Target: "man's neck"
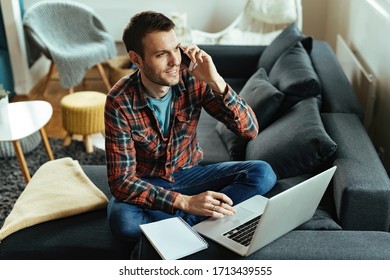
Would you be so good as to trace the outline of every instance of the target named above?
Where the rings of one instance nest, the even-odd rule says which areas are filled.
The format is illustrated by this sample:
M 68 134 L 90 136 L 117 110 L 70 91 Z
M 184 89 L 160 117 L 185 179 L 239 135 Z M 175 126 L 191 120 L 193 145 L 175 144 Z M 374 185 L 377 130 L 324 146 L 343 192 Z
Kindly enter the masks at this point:
M 162 86 L 151 83 L 148 82 L 148 79 L 142 79 L 142 75 L 141 78 L 141 82 L 145 90 L 146 95 L 152 98 L 162 98 L 166 95 L 170 88 L 169 86 Z
M 164 97 L 168 92 L 170 88 L 171 87 L 164 87 L 164 89 L 157 90 L 152 90 L 144 86 L 145 90 L 145 93 L 148 97 L 160 99 Z

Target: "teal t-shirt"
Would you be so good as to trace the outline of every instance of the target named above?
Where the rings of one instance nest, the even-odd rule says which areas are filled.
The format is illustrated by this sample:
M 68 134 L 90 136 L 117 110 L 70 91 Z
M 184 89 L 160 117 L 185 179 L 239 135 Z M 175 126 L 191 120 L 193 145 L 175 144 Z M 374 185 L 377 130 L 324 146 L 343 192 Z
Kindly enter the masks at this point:
M 169 133 L 170 123 L 171 114 L 172 110 L 171 102 L 172 96 L 172 89 L 170 88 L 166 95 L 162 98 L 161 99 L 148 97 L 148 100 L 150 108 L 154 111 L 157 118 L 164 137 L 168 137 Z

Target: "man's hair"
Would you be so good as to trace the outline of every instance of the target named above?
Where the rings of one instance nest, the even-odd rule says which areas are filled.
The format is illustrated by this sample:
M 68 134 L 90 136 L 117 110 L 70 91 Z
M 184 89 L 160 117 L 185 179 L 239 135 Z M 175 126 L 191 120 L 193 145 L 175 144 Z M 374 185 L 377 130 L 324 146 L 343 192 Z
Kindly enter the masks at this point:
M 131 19 L 129 23 L 124 30 L 122 38 L 128 52 L 133 51 L 139 54 L 143 58 L 144 56 L 143 39 L 148 33 L 166 31 L 166 32 L 172 30 L 175 26 L 174 22 L 163 14 L 151 11 L 145 11 L 135 14 Z

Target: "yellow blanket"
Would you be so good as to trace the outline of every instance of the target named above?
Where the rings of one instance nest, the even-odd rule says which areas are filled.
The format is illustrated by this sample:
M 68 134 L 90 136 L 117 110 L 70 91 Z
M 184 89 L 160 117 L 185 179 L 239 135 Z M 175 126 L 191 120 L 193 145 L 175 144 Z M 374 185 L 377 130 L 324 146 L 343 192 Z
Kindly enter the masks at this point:
M 0 241 L 9 235 L 21 229 L 52 220 L 66 217 L 106 207 L 108 203 L 108 199 L 90 180 L 85 174 L 78 162 L 70 158 L 62 158 L 45 163 L 38 169 L 16 202 L 11 212 L 5 221 L 3 226 L 0 231 Z

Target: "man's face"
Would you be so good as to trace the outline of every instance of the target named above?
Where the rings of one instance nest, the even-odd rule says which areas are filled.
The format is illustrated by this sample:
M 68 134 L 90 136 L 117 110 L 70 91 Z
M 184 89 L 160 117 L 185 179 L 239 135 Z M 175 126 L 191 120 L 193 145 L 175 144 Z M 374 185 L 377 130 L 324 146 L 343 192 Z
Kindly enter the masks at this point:
M 181 57 L 179 47 L 175 33 L 173 30 L 166 32 L 155 32 L 147 34 L 143 40 L 144 52 L 144 57 L 140 66 L 144 80 L 145 78 L 156 86 L 170 86 L 178 84 L 179 80 L 179 73 L 181 61 Z

